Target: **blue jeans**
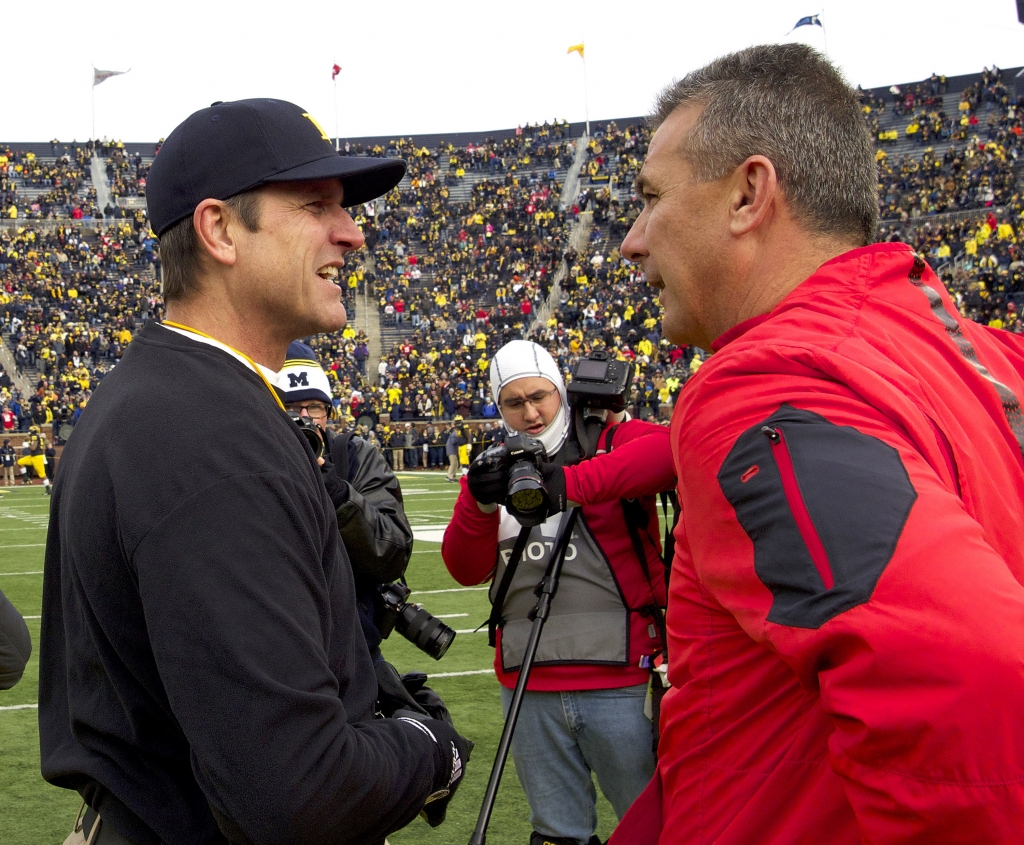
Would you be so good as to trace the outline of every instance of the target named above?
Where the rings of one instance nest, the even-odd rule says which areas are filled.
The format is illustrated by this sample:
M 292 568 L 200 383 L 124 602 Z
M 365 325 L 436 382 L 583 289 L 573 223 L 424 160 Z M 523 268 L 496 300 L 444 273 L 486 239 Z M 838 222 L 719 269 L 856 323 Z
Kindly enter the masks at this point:
M 564 837 L 587 843 L 597 827 L 596 794 L 591 773 L 596 774 L 601 789 L 620 819 L 652 777 L 657 762 L 652 749 L 652 723 L 643 713 L 647 684 L 621 688 L 562 692 L 526 692 L 511 745 L 515 768 L 531 808 L 531 823 L 535 831 L 547 836 Z M 503 712 L 507 715 L 514 691 L 501 687 Z

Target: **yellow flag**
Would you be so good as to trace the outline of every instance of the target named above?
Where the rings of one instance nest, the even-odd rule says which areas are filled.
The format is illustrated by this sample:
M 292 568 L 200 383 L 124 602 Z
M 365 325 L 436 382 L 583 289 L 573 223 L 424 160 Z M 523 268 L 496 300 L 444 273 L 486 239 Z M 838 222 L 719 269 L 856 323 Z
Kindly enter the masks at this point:
M 584 56 L 584 43 L 579 44 L 570 46 L 567 51 L 567 54 L 574 52 L 578 52 L 582 59 Z

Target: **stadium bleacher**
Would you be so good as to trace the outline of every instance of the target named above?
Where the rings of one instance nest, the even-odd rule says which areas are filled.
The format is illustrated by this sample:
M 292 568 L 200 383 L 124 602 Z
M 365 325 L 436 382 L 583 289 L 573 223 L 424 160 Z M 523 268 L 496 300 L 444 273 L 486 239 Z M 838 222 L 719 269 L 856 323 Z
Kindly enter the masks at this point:
M 409 173 L 392 194 L 353 212 L 367 237 L 367 248 L 352 258 L 343 287 L 351 324 L 341 336 L 310 338 L 332 378 L 339 409 L 369 423 L 386 446 L 400 423 L 443 425 L 457 416 L 487 421 L 488 363 L 497 348 L 512 338 L 530 337 L 547 346 L 567 371 L 577 355 L 599 345 L 637 364 L 633 411 L 644 417 L 664 416 L 704 352 L 673 347 L 660 337 L 660 307 L 635 268 L 619 255 L 618 246 L 641 207 L 632 187 L 651 135 L 639 118 L 596 123 L 581 146 L 582 126 L 559 122 L 493 132 L 402 139 L 370 138 L 345 140 L 343 153 L 403 157 Z M 0 356 L 14 382 L 0 389 L 0 405 L 18 399 L 25 419 L 71 420 L 143 322 L 160 316 L 159 253 L 145 220 L 145 181 L 159 144 L 0 143 L 0 303 L 4 344 Z M 1011 331 L 1023 331 L 1024 263 L 1019 233 L 1024 223 L 1021 175 L 1022 104 L 1008 84 L 1009 75 L 994 68 L 967 77 L 940 78 L 861 91 L 863 114 L 877 141 L 882 224 L 877 239 L 908 241 L 935 266 L 967 317 Z

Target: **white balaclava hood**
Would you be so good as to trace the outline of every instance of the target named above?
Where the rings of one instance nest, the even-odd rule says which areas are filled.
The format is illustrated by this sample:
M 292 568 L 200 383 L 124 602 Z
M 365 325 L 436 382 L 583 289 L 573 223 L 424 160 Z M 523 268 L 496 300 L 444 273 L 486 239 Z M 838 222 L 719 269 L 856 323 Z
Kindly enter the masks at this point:
M 511 382 L 526 377 L 541 377 L 547 379 L 559 391 L 560 407 L 556 416 L 537 438 L 544 446 L 549 459 L 559 450 L 565 441 L 569 431 L 570 419 L 565 385 L 557 365 L 549 353 L 535 342 L 514 339 L 498 350 L 490 365 L 490 384 L 492 396 L 501 413 L 499 399 L 502 388 Z M 505 421 L 506 430 L 513 435 L 516 431 Z

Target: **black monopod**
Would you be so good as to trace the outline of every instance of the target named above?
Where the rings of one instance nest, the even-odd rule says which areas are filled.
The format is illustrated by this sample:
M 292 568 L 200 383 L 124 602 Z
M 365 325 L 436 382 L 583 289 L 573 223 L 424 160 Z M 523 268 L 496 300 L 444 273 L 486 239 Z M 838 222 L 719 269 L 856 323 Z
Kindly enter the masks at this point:
M 572 507 L 567 510 L 560 523 L 552 551 L 551 558 L 543 579 L 537 587 L 538 601 L 532 613 L 533 624 L 520 669 L 517 682 L 506 719 L 475 829 L 469 840 L 469 845 L 485 845 L 487 829 L 510 748 L 513 735 L 544 625 L 549 615 L 551 604 L 557 590 L 566 551 L 577 519 L 579 507 Z M 518 560 L 512 560 L 509 565 L 518 564 Z

